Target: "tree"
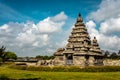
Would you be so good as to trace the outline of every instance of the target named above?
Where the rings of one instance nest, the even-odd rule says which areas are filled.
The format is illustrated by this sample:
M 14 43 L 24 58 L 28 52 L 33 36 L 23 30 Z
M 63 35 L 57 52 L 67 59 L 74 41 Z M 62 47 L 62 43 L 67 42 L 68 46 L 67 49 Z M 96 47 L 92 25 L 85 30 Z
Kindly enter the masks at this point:
M 112 59 L 118 59 L 118 55 L 114 52 L 113 52 L 110 57 Z
M 10 59 L 17 59 L 17 55 L 13 52 L 8 51 L 7 53 L 5 50 L 6 49 L 3 45 L 0 49 L 0 62 L 4 62 Z
M 3 45 L 0 49 L 0 63 L 3 62 L 3 56 L 5 53 L 5 49 L 6 49 Z
M 4 56 L 3 54 L 3 59 L 6 61 L 10 59 L 12 59 L 16 60 L 17 59 L 17 55 L 13 52 L 8 51 L 10 52 L 5 52 Z
M 106 51 L 104 55 L 104 58 L 108 58 L 109 54 L 109 51 Z
M 118 52 L 118 55 L 120 55 L 120 49 Z
M 120 60 L 120 49 L 118 52 L 118 57 Z
M 43 60 L 49 60 L 49 56 L 45 55 L 47 56 L 43 56 Z
M 5 53 L 5 49 L 6 49 L 3 45 L 0 49 L 0 57 L 3 57 L 1 56 Z
M 54 56 L 49 56 L 45 55 L 45 56 L 38 55 L 37 57 L 36 55 L 36 59 L 45 60 L 54 59 Z
M 54 59 L 55 57 L 54 56 L 50 56 L 50 59 Z
M 37 54 L 36 59 L 42 60 L 43 58 L 43 56 L 39 55 L 38 56 Z

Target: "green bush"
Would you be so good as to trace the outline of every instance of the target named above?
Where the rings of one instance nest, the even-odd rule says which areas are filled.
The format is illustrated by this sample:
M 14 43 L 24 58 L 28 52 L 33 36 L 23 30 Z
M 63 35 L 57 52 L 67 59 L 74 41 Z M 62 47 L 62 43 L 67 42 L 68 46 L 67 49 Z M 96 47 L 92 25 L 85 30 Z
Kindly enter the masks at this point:
M 12 65 L 8 67 L 21 70 L 26 70 L 27 66 L 23 65 Z
M 0 62 L 2 62 L 2 58 L 0 56 Z
M 68 69 L 69 72 L 81 72 L 82 70 L 83 69 L 78 66 L 70 66 Z
M 0 56 L 0 66 L 2 63 L 2 58 Z
M 86 67 L 81 70 L 84 72 L 116 72 L 120 71 L 120 66 L 95 66 L 93 67 Z
M 57 67 L 52 67 L 52 71 L 55 72 L 68 72 L 68 67 L 60 66 L 55 66 Z
M 29 66 L 28 65 L 27 70 L 32 71 L 51 71 L 51 68 L 47 66 L 41 66 L 37 67 L 33 66 Z
M 41 71 L 54 72 L 116 72 L 120 71 L 120 66 L 93 66 L 89 67 L 81 68 L 77 66 L 57 66 L 53 67 L 43 66 L 36 66 L 38 67 L 34 66 L 27 66 L 13 65 L 15 66 L 11 66 L 11 68 L 23 70 L 36 71 Z

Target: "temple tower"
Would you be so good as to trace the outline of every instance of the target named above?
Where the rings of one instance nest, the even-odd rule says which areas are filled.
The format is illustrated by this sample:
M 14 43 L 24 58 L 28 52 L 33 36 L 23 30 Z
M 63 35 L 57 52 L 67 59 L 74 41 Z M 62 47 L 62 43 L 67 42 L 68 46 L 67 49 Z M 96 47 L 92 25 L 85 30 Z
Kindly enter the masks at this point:
M 96 64 L 97 63 L 98 65 L 101 59 L 102 62 L 102 56 L 101 51 L 97 42 L 96 38 L 94 37 L 93 41 L 90 40 L 90 37 L 87 31 L 87 29 L 84 23 L 83 24 L 83 20 L 80 13 L 79 15 L 78 13 L 78 17 L 76 21 L 75 26 L 72 30 L 71 35 L 69 37 L 67 45 L 66 44 L 65 48 L 60 48 L 57 50 L 58 51 L 54 53 L 55 59 L 55 65 L 69 65 L 84 66 L 92 66 Z
M 94 56 L 94 65 L 103 65 L 103 58 L 102 51 L 101 51 L 98 43 L 96 37 L 93 38 L 95 39 L 93 39 L 91 47 L 89 51 L 89 54 Z

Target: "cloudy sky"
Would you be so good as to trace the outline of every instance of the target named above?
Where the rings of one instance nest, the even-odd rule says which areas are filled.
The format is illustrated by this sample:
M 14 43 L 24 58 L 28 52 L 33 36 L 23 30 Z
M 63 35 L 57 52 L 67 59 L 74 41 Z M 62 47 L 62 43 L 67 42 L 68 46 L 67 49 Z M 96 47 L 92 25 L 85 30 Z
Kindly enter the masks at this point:
M 57 48 L 64 47 L 67 42 L 68 36 L 69 36 L 71 31 L 74 26 L 77 17 L 79 12 L 80 12 L 83 18 L 89 33 L 91 37 L 91 40 L 95 35 L 97 38 L 100 46 L 102 50 L 105 50 L 116 51 L 120 50 L 120 0 L 0 0 L 0 46 L 5 45 L 8 51 L 12 51 L 16 53 L 19 56 L 26 56 L 47 55 L 51 55 L 55 52 Z

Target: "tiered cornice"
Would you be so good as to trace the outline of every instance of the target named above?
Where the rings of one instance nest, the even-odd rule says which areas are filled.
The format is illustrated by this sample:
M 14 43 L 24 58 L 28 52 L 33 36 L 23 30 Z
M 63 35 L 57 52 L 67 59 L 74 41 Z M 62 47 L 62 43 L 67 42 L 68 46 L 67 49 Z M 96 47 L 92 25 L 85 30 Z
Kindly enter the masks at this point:
M 92 44 L 91 46 L 91 42 L 90 37 L 89 35 L 86 27 L 84 23 L 83 22 L 83 18 L 82 20 L 81 14 L 79 14 L 75 24 L 75 26 L 72 30 L 71 35 L 69 37 L 68 42 L 66 46 L 64 52 L 63 50 L 63 55 L 65 51 L 65 53 L 70 52 L 68 53 L 73 52 L 75 52 L 72 54 L 76 53 L 81 54 L 85 54 L 90 52 L 94 52 L 101 53 L 101 51 L 97 42 L 96 38 L 93 39 Z
M 101 51 L 96 38 L 95 36 L 92 42 L 92 46 L 90 50 L 90 51 L 94 53 L 97 53 L 101 54 Z
M 75 24 L 74 26 L 75 26 L 72 30 L 71 35 L 69 37 L 67 45 L 66 44 L 65 48 L 59 48 L 56 53 L 55 51 L 55 53 L 54 56 L 55 54 L 55 60 L 54 58 L 55 62 L 54 61 L 55 65 L 71 65 L 86 66 L 101 65 L 103 64 L 102 57 L 103 59 L 103 54 L 102 56 L 101 51 L 97 42 L 97 40 L 95 36 L 94 38 L 91 42 L 90 38 L 89 33 L 88 35 L 87 29 L 80 14 L 79 14 Z
M 72 43 L 72 47 L 73 45 L 72 50 L 74 50 L 74 52 L 79 52 L 77 51 L 81 52 L 85 52 L 83 51 L 88 52 L 91 44 L 91 41 L 89 35 L 87 31 L 87 29 L 84 24 L 83 21 L 83 20 L 80 14 L 79 13 L 77 20 L 75 24 L 75 26 L 72 30 L 71 35 L 70 35 L 68 40 L 68 44 L 71 43 Z M 68 49 L 68 47 L 65 48 Z

